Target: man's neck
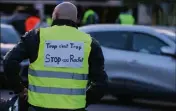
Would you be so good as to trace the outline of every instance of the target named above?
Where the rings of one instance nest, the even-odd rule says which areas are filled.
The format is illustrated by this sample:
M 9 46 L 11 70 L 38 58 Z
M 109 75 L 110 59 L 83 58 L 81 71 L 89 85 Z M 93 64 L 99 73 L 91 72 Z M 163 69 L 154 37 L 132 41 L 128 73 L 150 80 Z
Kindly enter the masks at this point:
M 60 19 L 56 19 L 58 20 L 54 20 L 52 24 L 52 26 L 55 25 L 62 26 L 60 25 L 65 25 L 77 28 L 77 24 L 74 22 L 70 20 Z

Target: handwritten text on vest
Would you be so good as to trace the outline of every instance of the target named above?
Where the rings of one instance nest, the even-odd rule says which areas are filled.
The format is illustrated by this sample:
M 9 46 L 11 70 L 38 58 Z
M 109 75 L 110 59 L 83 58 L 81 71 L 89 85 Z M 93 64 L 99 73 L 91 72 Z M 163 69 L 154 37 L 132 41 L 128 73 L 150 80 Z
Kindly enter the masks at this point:
M 45 44 L 45 58 L 44 63 L 45 61 L 45 66 L 52 67 L 81 67 L 83 63 L 84 57 L 84 43 L 82 42 L 78 42 L 62 41 L 46 41 Z

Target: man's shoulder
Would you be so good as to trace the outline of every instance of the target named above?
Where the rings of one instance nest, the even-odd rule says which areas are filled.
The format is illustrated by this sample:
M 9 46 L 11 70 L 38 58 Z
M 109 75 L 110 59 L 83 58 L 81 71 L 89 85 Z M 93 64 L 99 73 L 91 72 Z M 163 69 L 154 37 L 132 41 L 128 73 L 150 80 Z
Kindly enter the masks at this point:
M 28 39 L 32 39 L 36 37 L 39 33 L 39 29 L 34 29 L 32 30 L 31 30 L 27 32 L 21 37 L 22 39 L 23 40 Z
M 91 36 L 92 41 L 92 45 L 99 47 L 100 47 L 100 45 L 99 41 L 92 37 Z
M 85 34 L 91 38 L 91 47 L 100 47 L 100 44 L 98 40 L 97 40 L 89 34 L 87 33 L 83 33 Z

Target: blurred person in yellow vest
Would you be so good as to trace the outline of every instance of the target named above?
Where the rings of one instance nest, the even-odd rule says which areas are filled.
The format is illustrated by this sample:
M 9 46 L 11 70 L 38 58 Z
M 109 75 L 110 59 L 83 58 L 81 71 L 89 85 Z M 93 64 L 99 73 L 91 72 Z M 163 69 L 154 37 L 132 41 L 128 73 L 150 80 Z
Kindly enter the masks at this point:
M 116 20 L 116 23 L 123 25 L 131 25 L 135 24 L 135 19 L 128 8 L 126 7 L 124 7 L 123 10 L 119 15 Z
M 50 16 L 46 16 L 46 21 L 49 26 L 53 25 L 52 24 L 52 18 Z
M 21 40 L 16 47 L 11 50 L 5 57 L 4 64 L 4 72 L 6 73 L 9 83 L 12 87 L 14 91 L 22 96 L 27 96 L 29 107 L 28 111 L 85 111 L 85 108 L 89 105 L 97 102 L 104 96 L 107 78 L 107 74 L 104 70 L 104 58 L 101 47 L 97 41 L 88 34 L 78 30 L 78 28 L 76 24 L 77 20 L 77 7 L 73 4 L 69 2 L 63 2 L 56 6 L 53 12 L 52 17 L 53 22 L 51 26 L 46 28 L 34 29 L 30 31 L 23 35 Z M 30 63 L 28 71 L 28 87 L 24 87 L 21 81 L 19 74 L 20 62 L 26 59 L 29 59 Z
M 99 23 L 99 17 L 98 14 L 93 9 L 87 8 L 85 9 L 86 11 L 85 11 L 84 15 L 83 14 L 82 25 L 96 24 Z M 87 10 L 86 10 L 87 9 Z

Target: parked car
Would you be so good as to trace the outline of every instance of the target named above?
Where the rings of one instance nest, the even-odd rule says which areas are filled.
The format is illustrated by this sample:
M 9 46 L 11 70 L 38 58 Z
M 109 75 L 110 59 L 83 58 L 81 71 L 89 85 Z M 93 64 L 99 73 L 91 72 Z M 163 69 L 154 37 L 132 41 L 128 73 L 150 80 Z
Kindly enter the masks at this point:
M 1 31 L 0 36 L 1 39 L 0 40 L 1 55 L 0 62 L 0 94 L 1 92 L 0 101 L 0 111 L 7 111 L 8 108 L 8 111 L 18 111 L 18 101 L 21 104 L 25 102 L 23 100 L 19 101 L 18 96 L 19 95 L 14 94 L 14 93 L 9 86 L 9 85 L 4 73 L 3 62 L 4 57 L 8 51 L 12 49 L 20 40 L 20 37 L 18 33 L 13 27 L 14 26 L 4 24 L 0 24 L 1 25 L 0 30 Z M 21 68 L 20 75 L 22 76 L 24 84 L 27 84 L 27 78 L 29 61 L 27 60 L 25 60 L 21 62 Z M 25 105 L 21 105 L 20 107 L 20 108 L 24 106 Z
M 4 72 L 3 63 L 3 58 L 4 57 L 0 56 L 0 75 Z
M 3 24 L 9 24 L 10 22 L 11 17 L 7 16 L 1 16 L 0 23 Z
M 12 25 L 2 24 L 1 25 L 0 29 L 1 31 L 0 35 L 1 39 L 0 44 L 1 51 L 0 49 L 1 58 L 3 59 L 7 52 L 13 48 L 20 40 L 20 36 L 17 31 L 16 31 Z M 21 62 L 21 70 L 20 75 L 26 75 L 26 74 L 28 70 L 29 61 L 27 60 L 23 60 L 25 61 Z M 4 60 L 1 60 L 0 69 L 1 67 L 1 73 L 3 73 L 3 68 L 2 61 Z
M 155 28 L 168 30 L 175 32 L 176 32 L 176 26 L 169 26 L 171 27 L 165 26 L 152 26 Z
M 1 55 L 4 56 L 5 56 L 5 55 L 9 50 L 10 49 L 11 49 L 19 42 L 20 38 L 20 36 L 19 35 L 13 27 L 14 26 L 3 24 L 1 24 L 1 34 L 0 32 L 1 38 L 1 42 L 0 40 L 1 48 Z
M 105 59 L 105 69 L 107 73 L 109 78 L 109 83 L 108 92 L 119 99 L 124 101 L 133 99 L 134 98 L 160 99 L 167 100 L 176 100 L 176 35 L 173 31 L 146 26 L 141 26 L 137 25 L 133 26 L 128 25 L 106 24 L 102 24 L 100 25 L 91 25 L 79 27 L 79 31 L 80 30 L 89 34 L 97 40 L 98 40 L 101 45 L 102 49 Z

